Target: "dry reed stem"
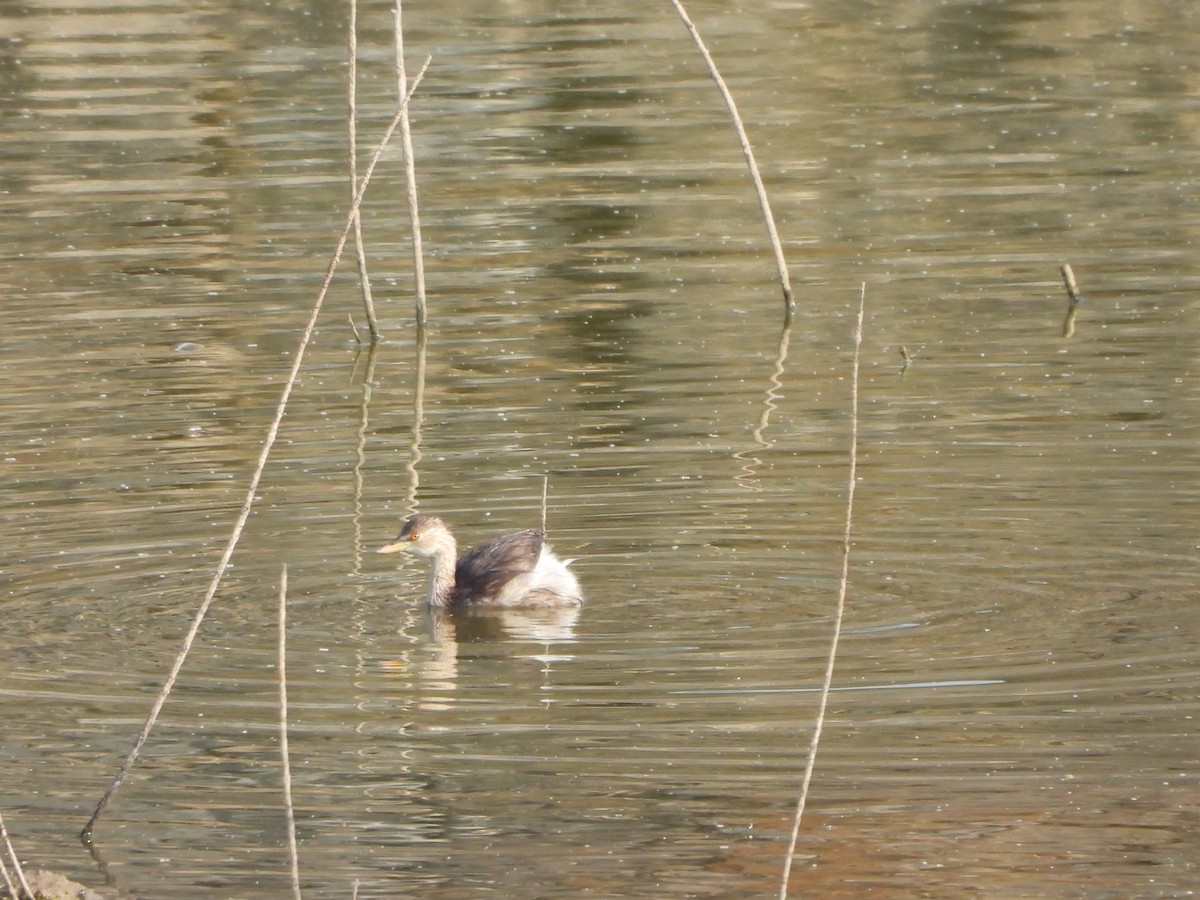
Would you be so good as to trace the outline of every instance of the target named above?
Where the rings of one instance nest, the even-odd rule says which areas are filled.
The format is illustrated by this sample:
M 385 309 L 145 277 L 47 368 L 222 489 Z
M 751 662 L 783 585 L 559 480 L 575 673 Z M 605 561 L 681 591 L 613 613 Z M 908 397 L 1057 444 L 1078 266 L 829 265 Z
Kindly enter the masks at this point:
M 357 0 L 350 0 L 348 64 L 348 116 L 349 170 L 351 197 L 355 197 L 358 191 L 357 158 L 357 13 Z M 368 326 L 373 342 L 381 338 L 374 307 L 363 240 L 360 211 L 356 208 L 353 217 L 353 225 L 358 271 Z M 352 321 L 351 326 L 357 341 L 362 342 Z
M 716 66 L 696 27 L 689 17 L 680 0 L 670 0 L 692 37 L 706 64 L 710 74 L 720 91 L 730 114 L 755 187 L 775 259 L 782 288 L 785 305 L 785 314 L 789 322 L 793 314 L 795 304 L 786 262 L 767 194 L 754 155 L 748 136 L 732 95 Z
M 79 836 L 86 843 L 90 843 L 92 831 L 109 802 L 128 774 L 139 755 L 183 666 L 232 557 L 250 514 L 253 502 L 266 464 L 277 437 L 286 407 L 296 383 L 305 354 L 314 334 L 317 320 L 353 225 L 354 214 L 358 209 L 379 159 L 398 126 L 402 111 L 406 109 L 431 60 L 427 59 L 378 145 L 363 177 L 315 301 L 307 324 L 296 349 L 292 366 L 271 422 L 234 527 L 203 600 L 196 612 L 173 665 L 131 750 Z
M 409 210 L 412 235 L 413 268 L 415 287 L 416 321 L 418 328 L 426 325 L 426 295 L 423 260 L 423 251 L 416 182 L 415 165 L 410 125 L 407 110 L 407 104 L 403 104 L 400 124 L 401 142 L 404 156 L 406 183 L 406 193 Z M 404 54 L 402 19 L 402 0 L 396 0 L 394 28 L 397 84 L 399 96 L 404 97 L 407 92 L 407 79 Z
M 17 854 L 12 844 L 2 816 L 0 814 L 0 838 L 2 838 L 8 856 L 11 861 L 15 874 L 25 895 L 31 900 L 35 896 L 26 879 Z M 9 893 L 16 900 L 19 896 L 11 879 L 6 867 L 4 867 L 4 876 Z
M 9 872 L 4 860 L 4 854 L 0 854 L 0 877 L 2 877 L 9 897 L 14 899 L 18 898 L 17 888 Z
M 286 662 L 286 617 L 287 569 L 286 564 L 281 567 L 278 616 L 278 657 L 277 662 L 279 686 L 280 721 L 280 748 L 291 880 L 293 895 L 297 900 L 301 898 L 298 858 L 288 740 L 288 712 Z
M 851 432 L 849 468 L 841 570 L 834 624 L 814 729 L 809 749 L 800 795 L 797 802 L 789 845 L 785 859 L 779 893 L 780 900 L 785 900 L 803 814 L 814 769 L 817 752 L 824 725 L 844 615 L 848 581 L 853 505 L 855 491 L 857 459 L 860 356 L 865 306 L 865 283 L 862 284 L 854 341 L 851 389 Z

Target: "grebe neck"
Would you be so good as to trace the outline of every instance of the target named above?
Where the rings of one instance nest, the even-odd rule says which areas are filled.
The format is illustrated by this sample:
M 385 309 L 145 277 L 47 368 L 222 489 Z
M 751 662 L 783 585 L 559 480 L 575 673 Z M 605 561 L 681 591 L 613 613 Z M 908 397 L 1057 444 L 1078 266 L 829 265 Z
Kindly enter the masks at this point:
M 433 607 L 444 607 L 450 605 L 456 582 L 455 574 L 457 559 L 456 545 L 451 541 L 448 546 L 444 544 L 432 555 L 427 587 L 427 602 Z

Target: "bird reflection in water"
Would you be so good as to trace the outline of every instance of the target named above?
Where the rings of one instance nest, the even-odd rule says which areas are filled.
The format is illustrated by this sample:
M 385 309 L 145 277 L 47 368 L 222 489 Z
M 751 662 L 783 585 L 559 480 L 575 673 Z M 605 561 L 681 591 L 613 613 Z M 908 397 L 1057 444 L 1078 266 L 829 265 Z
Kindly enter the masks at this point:
M 458 689 L 460 645 L 492 643 L 539 644 L 541 652 L 519 655 L 542 663 L 543 687 L 549 686 L 554 663 L 573 658 L 554 645 L 573 643 L 583 597 L 578 581 L 568 567 L 573 560 L 560 560 L 545 542 L 542 531 L 529 530 L 511 533 L 479 544 L 458 559 L 456 539 L 443 521 L 436 516 L 418 515 L 408 519 L 395 539 L 378 550 L 381 554 L 406 551 L 431 560 L 426 596 L 432 655 L 420 664 L 421 682 L 430 693 L 422 701 L 423 708 L 442 708 L 453 701 L 449 693 Z

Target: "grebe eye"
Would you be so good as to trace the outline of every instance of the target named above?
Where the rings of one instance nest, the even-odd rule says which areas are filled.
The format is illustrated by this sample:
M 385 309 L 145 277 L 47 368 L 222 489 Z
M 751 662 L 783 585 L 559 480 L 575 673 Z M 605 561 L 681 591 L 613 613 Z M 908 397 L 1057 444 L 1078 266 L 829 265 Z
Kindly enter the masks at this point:
M 412 542 L 418 541 L 420 535 L 416 532 L 411 532 L 408 539 Z

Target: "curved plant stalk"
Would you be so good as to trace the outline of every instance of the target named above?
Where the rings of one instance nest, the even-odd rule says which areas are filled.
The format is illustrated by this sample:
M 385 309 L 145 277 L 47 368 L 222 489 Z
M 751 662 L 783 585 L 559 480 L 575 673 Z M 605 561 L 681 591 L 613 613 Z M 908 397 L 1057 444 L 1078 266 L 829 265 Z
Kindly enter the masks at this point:
M 845 524 L 843 536 L 842 562 L 834 625 L 818 707 L 818 712 L 810 744 L 800 795 L 797 802 L 789 845 L 785 858 L 779 894 L 780 900 L 786 900 L 789 880 L 802 819 L 814 770 L 818 747 L 823 732 L 838 646 L 843 623 L 848 582 L 852 518 L 856 479 L 858 432 L 858 405 L 859 367 L 865 304 L 865 282 L 861 290 L 854 342 L 851 389 L 851 436 Z
M 204 598 L 194 616 L 181 648 L 144 724 L 123 764 L 103 795 L 80 835 L 85 844 L 90 844 L 95 825 L 136 761 L 177 679 L 230 562 L 249 516 L 268 458 L 276 440 L 285 410 L 299 375 L 305 354 L 314 334 L 317 320 L 353 225 L 354 218 L 379 159 L 399 124 L 400 119 L 430 62 L 428 58 L 377 147 L 355 195 L 353 204 L 328 266 L 308 321 L 295 352 L 292 368 L 286 381 L 235 524 Z
M 301 894 L 293 799 L 288 739 L 288 711 L 286 661 L 286 623 L 287 567 L 285 563 L 281 568 L 278 607 L 278 651 L 277 668 L 279 684 L 280 722 L 280 750 L 291 881 L 294 900 L 300 900 Z
M 783 293 L 786 320 L 790 321 L 794 313 L 795 303 L 785 258 L 765 187 L 760 174 L 749 139 L 732 95 L 715 64 L 696 27 L 689 17 L 680 0 L 670 0 L 690 33 L 705 62 L 710 74 L 720 91 L 730 114 L 755 187 L 774 255 Z

